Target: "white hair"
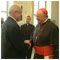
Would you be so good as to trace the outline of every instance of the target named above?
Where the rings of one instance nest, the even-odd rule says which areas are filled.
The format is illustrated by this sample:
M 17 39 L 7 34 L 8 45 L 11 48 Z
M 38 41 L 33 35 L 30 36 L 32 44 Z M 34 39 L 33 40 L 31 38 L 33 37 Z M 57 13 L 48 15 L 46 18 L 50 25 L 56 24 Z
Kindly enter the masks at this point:
M 9 14 L 13 14 L 13 13 L 18 11 L 20 9 L 18 8 L 22 8 L 18 5 L 12 5 L 9 10 Z

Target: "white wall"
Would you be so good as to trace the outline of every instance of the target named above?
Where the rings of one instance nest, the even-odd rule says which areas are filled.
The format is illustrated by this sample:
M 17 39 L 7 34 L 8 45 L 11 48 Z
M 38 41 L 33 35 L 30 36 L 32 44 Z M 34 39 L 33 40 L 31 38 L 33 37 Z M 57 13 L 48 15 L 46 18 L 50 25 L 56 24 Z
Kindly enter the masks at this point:
M 58 27 L 59 25 L 59 1 L 53 1 L 52 3 L 52 7 L 51 10 L 52 8 L 51 15 L 52 15 L 51 18 L 55 23 Z

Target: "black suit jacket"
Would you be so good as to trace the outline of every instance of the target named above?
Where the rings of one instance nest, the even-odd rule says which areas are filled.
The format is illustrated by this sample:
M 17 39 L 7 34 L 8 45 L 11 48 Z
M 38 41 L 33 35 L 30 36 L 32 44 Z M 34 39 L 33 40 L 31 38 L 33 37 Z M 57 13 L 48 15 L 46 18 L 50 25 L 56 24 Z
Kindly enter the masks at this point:
M 2 30 L 2 34 L 1 39 L 2 37 L 1 42 L 1 57 L 2 59 L 7 58 L 5 59 L 9 58 L 9 59 L 13 58 L 11 59 L 16 58 L 25 58 L 25 56 L 26 52 L 25 54 L 26 49 L 26 45 L 24 43 L 24 37 L 23 39 L 24 35 L 22 33 L 20 28 L 16 22 L 17 21 L 15 21 L 10 17 L 9 16 L 3 25 Z
M 33 32 L 35 27 L 31 24 L 27 24 L 29 25 L 25 24 L 21 26 L 21 29 L 24 35 L 25 35 L 25 39 L 28 40 L 30 40 L 30 36 L 31 36 Z

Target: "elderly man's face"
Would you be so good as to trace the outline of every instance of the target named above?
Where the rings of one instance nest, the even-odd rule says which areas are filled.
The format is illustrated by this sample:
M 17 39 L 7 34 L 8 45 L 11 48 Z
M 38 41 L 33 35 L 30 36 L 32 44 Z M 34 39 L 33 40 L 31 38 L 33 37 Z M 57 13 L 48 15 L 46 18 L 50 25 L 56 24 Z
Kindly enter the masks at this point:
M 19 21 L 21 20 L 22 16 L 22 11 L 20 7 L 19 9 L 15 14 L 16 20 Z
M 40 24 L 44 21 L 44 17 L 42 13 L 42 11 L 37 11 L 36 17 L 37 17 L 38 24 Z

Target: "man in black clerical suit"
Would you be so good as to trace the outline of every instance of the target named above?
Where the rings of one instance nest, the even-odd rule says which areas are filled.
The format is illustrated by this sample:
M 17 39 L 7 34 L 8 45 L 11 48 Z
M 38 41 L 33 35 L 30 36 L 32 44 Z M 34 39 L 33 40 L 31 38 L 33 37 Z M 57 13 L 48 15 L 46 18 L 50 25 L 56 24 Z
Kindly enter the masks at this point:
M 35 30 L 34 29 L 33 40 L 35 52 L 34 57 L 36 59 L 59 59 L 59 30 L 57 26 L 52 22 L 50 21 L 52 20 L 48 19 L 48 13 L 46 9 L 44 8 L 42 8 L 38 10 L 36 15 L 38 23 Z
M 15 5 L 11 6 L 11 7 L 9 11 L 9 15 L 10 15 L 4 23 L 2 27 L 2 31 L 1 42 L 1 58 L 4 59 L 25 59 L 26 57 L 26 43 L 24 43 L 25 39 L 24 41 L 24 36 L 21 31 L 20 27 L 18 26 L 17 21 L 21 20 L 21 17 L 22 13 L 21 9 L 18 5 Z M 26 42 L 28 43 L 27 40 Z
M 31 24 L 30 23 L 31 17 L 29 16 L 27 16 L 26 20 L 26 24 L 22 25 L 21 28 L 22 31 L 25 36 L 25 40 L 30 40 L 30 36 L 31 36 L 34 30 L 34 26 Z M 27 54 L 27 58 L 30 59 L 31 58 L 32 48 L 33 47 L 29 48 L 27 45 L 27 52 L 26 50 Z

